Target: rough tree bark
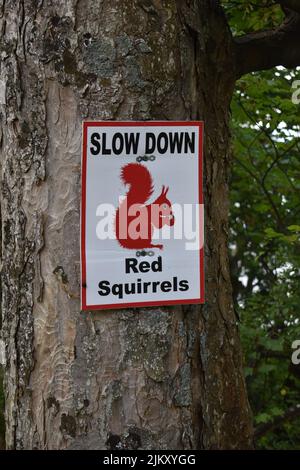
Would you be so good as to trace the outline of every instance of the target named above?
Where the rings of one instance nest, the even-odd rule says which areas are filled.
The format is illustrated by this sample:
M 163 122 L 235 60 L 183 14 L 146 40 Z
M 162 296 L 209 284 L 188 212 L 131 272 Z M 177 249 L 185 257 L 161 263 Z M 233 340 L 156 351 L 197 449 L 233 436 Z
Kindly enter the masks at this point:
M 242 356 L 233 306 L 227 253 L 228 201 L 227 173 L 229 165 L 229 107 L 236 76 L 233 41 L 222 12 L 215 1 L 161 0 L 51 0 L 5 0 L 0 13 L 1 57 L 0 83 L 1 133 L 2 313 L 2 338 L 4 346 L 7 435 L 7 447 L 21 449 L 90 449 L 137 448 L 141 449 L 250 448 L 252 439 L 251 419 L 242 371 Z M 81 154 L 81 124 L 84 119 L 115 120 L 205 120 L 206 286 L 206 303 L 203 307 L 150 308 L 101 312 L 81 313 L 79 299 L 80 162 Z

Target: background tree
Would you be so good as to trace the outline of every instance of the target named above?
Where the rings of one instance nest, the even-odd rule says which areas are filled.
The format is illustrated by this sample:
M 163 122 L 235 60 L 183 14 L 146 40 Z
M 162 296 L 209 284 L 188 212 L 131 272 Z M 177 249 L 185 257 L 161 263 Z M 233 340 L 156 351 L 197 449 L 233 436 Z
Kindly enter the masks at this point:
M 233 170 L 231 180 L 231 262 L 234 296 L 241 323 L 242 340 L 246 354 L 246 373 L 249 396 L 255 418 L 256 430 L 256 445 L 265 448 L 293 449 L 300 448 L 299 433 L 299 415 L 300 367 L 291 362 L 292 342 L 300 337 L 299 320 L 299 283 L 300 265 L 299 236 L 300 232 L 299 219 L 300 202 L 299 195 L 299 172 L 300 168 L 299 147 L 299 106 L 292 102 L 293 83 L 297 78 L 297 72 L 277 66 L 276 70 L 248 75 L 239 80 L 232 104 L 233 120 L 234 151 Z M 278 22 L 282 16 L 282 10 L 276 5 L 271 9 L 260 2 L 255 9 L 252 3 L 247 12 L 239 10 L 239 4 L 227 4 L 230 20 L 240 35 L 250 28 Z
M 227 253 L 228 225 L 228 195 L 227 182 L 230 157 L 229 132 L 229 109 L 236 79 L 249 72 L 279 65 L 294 67 L 300 62 L 300 54 L 296 47 L 299 34 L 298 2 L 285 1 L 283 25 L 265 33 L 245 34 L 234 40 L 223 11 L 217 1 L 154 1 L 149 0 L 97 2 L 74 0 L 45 2 L 6 0 L 2 5 L 0 24 L 1 38 L 1 146 L 2 174 L 1 178 L 2 268 L 2 337 L 5 347 L 6 442 L 10 448 L 249 448 L 252 442 L 251 421 L 242 371 L 242 359 L 236 318 L 233 306 Z M 82 119 L 160 119 L 205 119 L 206 285 L 206 304 L 202 307 L 188 307 L 124 310 L 116 312 L 81 314 L 79 310 L 79 212 L 81 123 Z

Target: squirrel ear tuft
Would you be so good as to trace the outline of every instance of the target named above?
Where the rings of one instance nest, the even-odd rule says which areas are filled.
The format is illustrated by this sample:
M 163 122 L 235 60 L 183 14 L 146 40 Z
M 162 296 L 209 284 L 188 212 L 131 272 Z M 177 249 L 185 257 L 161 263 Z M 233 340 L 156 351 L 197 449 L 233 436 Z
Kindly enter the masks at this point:
M 169 188 L 168 186 L 165 190 L 164 195 L 165 195 L 165 197 L 168 192 Z

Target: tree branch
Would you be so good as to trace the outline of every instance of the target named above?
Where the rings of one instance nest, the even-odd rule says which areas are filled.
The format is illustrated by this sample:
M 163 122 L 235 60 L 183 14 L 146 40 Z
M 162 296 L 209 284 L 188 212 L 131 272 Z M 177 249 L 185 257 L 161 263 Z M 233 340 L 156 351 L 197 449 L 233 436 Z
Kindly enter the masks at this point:
M 298 13 L 290 12 L 283 23 L 277 29 L 264 31 L 259 31 L 241 36 L 234 39 L 236 59 L 236 74 L 238 78 L 247 73 L 272 68 L 279 65 L 289 68 L 293 68 L 300 65 L 300 16 Z M 280 2 L 282 6 L 287 4 L 291 9 L 291 4 L 295 4 L 294 8 L 298 7 L 300 12 L 300 1 L 296 0 L 285 0 Z
M 300 405 L 296 405 L 296 406 L 288 408 L 284 413 L 284 414 L 275 418 L 271 421 L 263 424 L 259 426 L 255 429 L 254 435 L 255 439 L 257 439 L 261 437 L 266 434 L 266 433 L 283 424 L 284 422 L 293 420 L 300 416 Z
M 300 1 L 298 0 L 279 0 L 278 3 L 284 8 L 286 8 L 296 12 L 300 13 Z

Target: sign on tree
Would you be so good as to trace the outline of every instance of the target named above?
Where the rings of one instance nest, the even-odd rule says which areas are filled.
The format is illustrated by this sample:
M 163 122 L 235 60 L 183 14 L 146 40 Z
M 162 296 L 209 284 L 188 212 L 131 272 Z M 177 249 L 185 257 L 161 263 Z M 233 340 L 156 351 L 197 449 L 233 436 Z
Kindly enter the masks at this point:
M 84 122 L 83 127 L 81 242 L 81 297 L 83 310 L 162 305 L 204 303 L 203 231 L 202 154 L 203 122 L 106 122 Z

